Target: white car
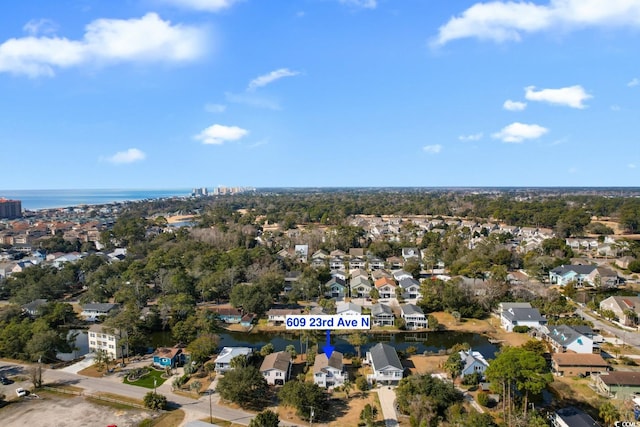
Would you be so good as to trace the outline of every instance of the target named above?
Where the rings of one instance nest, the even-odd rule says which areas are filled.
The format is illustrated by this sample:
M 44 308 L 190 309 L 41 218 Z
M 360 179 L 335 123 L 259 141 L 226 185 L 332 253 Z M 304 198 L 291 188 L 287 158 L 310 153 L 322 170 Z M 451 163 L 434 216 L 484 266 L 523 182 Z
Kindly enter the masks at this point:
M 27 391 L 25 389 L 21 388 L 17 388 L 16 391 L 16 395 L 17 393 L 18 397 L 23 397 L 27 395 Z

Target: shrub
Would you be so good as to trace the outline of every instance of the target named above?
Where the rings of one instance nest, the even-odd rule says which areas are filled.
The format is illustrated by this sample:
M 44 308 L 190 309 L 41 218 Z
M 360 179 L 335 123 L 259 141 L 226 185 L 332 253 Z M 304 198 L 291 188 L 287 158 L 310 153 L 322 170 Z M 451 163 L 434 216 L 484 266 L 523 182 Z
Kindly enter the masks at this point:
M 166 396 L 153 392 L 148 392 L 144 397 L 143 401 L 146 408 L 154 410 L 162 410 L 166 409 L 167 405 L 167 400 Z
M 518 325 L 513 328 L 513 332 L 518 333 L 528 333 L 530 329 L 528 326 Z
M 487 393 L 481 392 L 477 394 L 477 400 L 479 404 L 485 407 L 487 407 L 489 404 L 489 397 Z

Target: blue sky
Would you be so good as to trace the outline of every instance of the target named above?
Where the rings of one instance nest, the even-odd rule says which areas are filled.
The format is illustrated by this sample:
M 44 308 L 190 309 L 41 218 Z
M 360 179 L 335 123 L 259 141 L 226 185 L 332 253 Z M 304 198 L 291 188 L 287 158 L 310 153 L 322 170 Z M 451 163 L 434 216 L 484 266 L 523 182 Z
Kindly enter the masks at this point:
M 26 0 L 0 6 L 0 143 L 2 158 L 0 189 L 129 188 L 181 188 L 224 185 L 265 187 L 346 186 L 640 186 L 640 0 L 551 0 L 530 2 L 415 0 Z

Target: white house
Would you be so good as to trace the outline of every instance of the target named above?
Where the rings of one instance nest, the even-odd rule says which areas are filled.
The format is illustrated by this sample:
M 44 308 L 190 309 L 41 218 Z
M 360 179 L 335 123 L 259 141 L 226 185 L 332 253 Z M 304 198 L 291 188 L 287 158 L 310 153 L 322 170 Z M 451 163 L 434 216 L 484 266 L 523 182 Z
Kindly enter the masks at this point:
M 362 314 L 362 308 L 360 305 L 348 302 L 339 301 L 336 305 L 336 314 L 341 316 L 358 315 Z
M 387 277 L 382 277 L 373 282 L 378 290 L 379 295 L 380 299 L 385 299 L 396 298 L 396 290 L 397 286 L 395 281 L 391 278 Z
M 524 326 L 535 329 L 539 328 L 547 323 L 547 320 L 539 313 L 538 309 L 529 307 L 510 307 L 503 310 L 500 315 L 502 327 L 508 332 L 511 332 L 515 326 Z
M 114 360 L 118 359 L 123 356 L 123 351 L 126 356 L 128 353 L 128 349 L 126 341 L 119 330 L 105 327 L 104 326 L 95 324 L 90 326 L 88 333 L 89 351 L 95 354 L 98 350 L 102 350 Z
M 289 378 L 291 371 L 291 353 L 284 351 L 272 353 L 265 357 L 260 367 L 260 371 L 269 385 L 283 385 Z
M 374 381 L 389 384 L 395 384 L 401 380 L 403 376 L 404 369 L 394 348 L 384 343 L 378 343 L 369 350 L 366 354 L 366 362 L 372 366 L 373 374 L 368 374 L 367 378 L 370 383 Z
M 412 277 L 408 278 L 404 278 L 399 281 L 399 285 L 402 289 L 403 298 L 411 300 L 416 300 L 421 297 L 420 290 L 420 284 L 417 280 Z
M 425 315 L 421 308 L 413 304 L 404 304 L 400 306 L 401 310 L 401 317 L 404 319 L 406 328 L 410 330 L 416 329 L 427 328 L 428 325 L 426 316 Z
M 92 303 L 88 304 L 81 305 L 82 310 L 81 315 L 85 320 L 90 321 L 95 321 L 110 314 L 110 313 L 115 312 L 119 308 L 119 304 L 103 303 Z
M 471 348 L 468 352 L 463 350 L 459 352 L 463 365 L 461 372 L 461 376 L 463 379 L 466 375 L 470 375 L 474 373 L 479 373 L 483 375 L 485 371 L 489 366 L 488 362 L 486 361 L 481 353 L 477 351 L 472 351 Z
M 322 353 L 316 355 L 313 369 L 314 377 L 314 384 L 324 388 L 339 386 L 343 384 L 348 378 L 348 376 L 344 369 L 343 360 L 343 354 L 337 351 L 333 351 L 330 358 L 327 358 L 326 354 Z
M 364 298 L 369 297 L 371 292 L 372 288 L 371 282 L 365 277 L 361 276 L 357 276 L 351 280 L 350 284 L 351 294 L 352 298 Z
M 379 303 L 380 304 L 374 304 L 371 308 L 371 313 L 372 321 L 374 326 L 394 326 L 395 317 L 391 309 L 388 305 Z
M 555 352 L 563 353 L 568 351 L 583 354 L 589 354 L 593 353 L 594 347 L 594 340 L 588 336 L 581 333 L 569 326 L 566 325 L 548 326 L 549 331 L 546 335 L 547 339 L 553 347 Z
M 234 357 L 242 355 L 247 356 L 251 355 L 253 351 L 250 347 L 224 347 L 217 357 L 215 361 L 215 371 L 219 373 L 223 373 L 231 369 L 231 361 Z

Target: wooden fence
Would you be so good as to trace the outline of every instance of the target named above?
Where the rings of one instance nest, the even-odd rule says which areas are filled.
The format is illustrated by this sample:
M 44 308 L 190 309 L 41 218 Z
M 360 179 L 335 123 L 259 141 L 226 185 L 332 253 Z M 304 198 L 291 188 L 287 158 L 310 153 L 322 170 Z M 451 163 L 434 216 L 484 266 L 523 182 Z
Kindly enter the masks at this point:
M 51 386 L 43 386 L 42 388 L 45 390 L 51 391 L 59 393 L 75 395 L 98 400 L 119 404 L 136 408 L 141 409 L 146 409 L 143 404 L 138 404 L 130 401 L 122 400 L 117 399 L 97 394 L 87 393 L 86 392 L 57 387 Z

